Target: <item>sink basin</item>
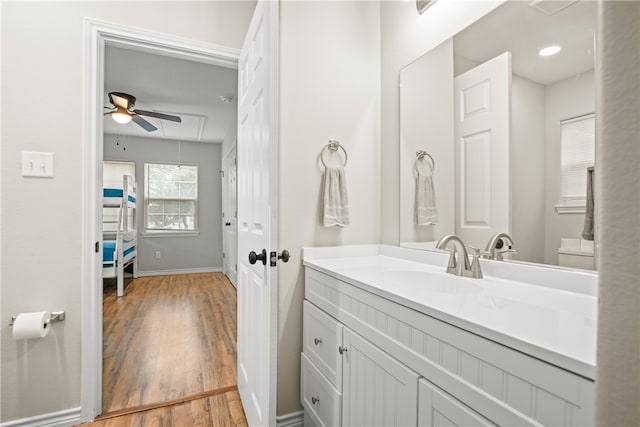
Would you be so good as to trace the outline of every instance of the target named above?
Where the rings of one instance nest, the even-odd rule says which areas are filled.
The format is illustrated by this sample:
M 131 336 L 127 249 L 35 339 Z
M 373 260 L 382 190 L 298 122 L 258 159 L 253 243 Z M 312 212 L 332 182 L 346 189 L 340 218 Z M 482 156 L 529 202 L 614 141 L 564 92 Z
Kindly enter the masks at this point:
M 377 273 L 384 280 L 388 280 L 398 285 L 407 286 L 417 286 L 420 290 L 430 292 L 448 294 L 464 294 L 480 292 L 482 288 L 479 284 L 472 282 L 481 279 L 473 279 L 463 278 L 443 272 L 435 272 L 416 270 L 388 270 Z

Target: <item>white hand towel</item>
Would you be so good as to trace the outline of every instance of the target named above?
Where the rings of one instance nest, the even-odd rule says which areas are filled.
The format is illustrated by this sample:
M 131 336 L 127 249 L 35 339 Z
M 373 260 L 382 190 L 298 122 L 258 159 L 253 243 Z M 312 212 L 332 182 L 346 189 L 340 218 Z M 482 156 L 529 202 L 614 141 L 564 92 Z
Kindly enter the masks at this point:
M 338 226 L 343 227 L 349 225 L 349 212 L 345 170 L 342 166 L 337 167 L 325 167 L 323 205 L 323 223 L 324 227 Z
M 416 225 L 420 226 L 433 225 L 438 224 L 439 219 L 436 204 L 436 200 L 434 187 L 432 177 L 431 175 L 421 175 L 417 172 L 415 187 L 415 198 L 414 221 Z
M 582 239 L 594 241 L 594 204 L 593 181 L 594 167 L 590 167 L 587 169 L 586 202 L 586 211 L 582 235 Z

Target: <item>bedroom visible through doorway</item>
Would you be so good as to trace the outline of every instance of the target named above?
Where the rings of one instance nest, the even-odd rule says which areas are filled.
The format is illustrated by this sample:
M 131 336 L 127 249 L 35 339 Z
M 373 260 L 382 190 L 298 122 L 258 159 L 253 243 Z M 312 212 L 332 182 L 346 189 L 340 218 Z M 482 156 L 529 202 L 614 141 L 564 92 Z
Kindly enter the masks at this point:
M 236 115 L 237 69 L 108 45 L 105 50 L 104 96 L 112 100 L 115 94 L 128 94 L 129 112 L 144 111 L 144 127 L 136 119 L 121 124 L 107 113 L 103 117 L 103 186 L 123 189 L 123 202 L 136 205 L 126 215 L 135 240 L 135 267 L 122 288 L 112 278 L 103 282 L 103 310 L 102 415 L 107 415 L 206 394 L 235 389 L 237 381 L 236 367 L 236 291 L 223 272 L 223 185 L 228 192 L 228 183 L 221 180 L 222 156 L 235 143 L 237 123 Z M 103 213 L 103 230 L 122 225 L 123 210 Z M 134 197 L 126 201 L 126 179 L 133 183 Z M 164 119 L 167 115 L 181 118 L 179 123 Z M 131 68 L 145 79 L 132 78 Z M 237 210 L 226 202 L 225 209 Z

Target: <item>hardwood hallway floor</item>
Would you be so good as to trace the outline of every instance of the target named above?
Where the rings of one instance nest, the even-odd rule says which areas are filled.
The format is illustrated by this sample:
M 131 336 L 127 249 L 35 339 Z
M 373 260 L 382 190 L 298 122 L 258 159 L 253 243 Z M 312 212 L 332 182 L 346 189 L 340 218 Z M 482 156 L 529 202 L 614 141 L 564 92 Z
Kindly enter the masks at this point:
M 163 408 L 132 415 L 102 421 L 91 425 L 241 425 L 246 422 L 236 389 L 236 290 L 222 273 L 194 274 L 137 278 L 127 285 L 124 298 L 116 298 L 115 287 L 106 286 L 104 295 L 103 414 L 129 408 L 170 401 L 217 390 L 222 393 Z M 186 417 L 182 422 L 175 418 Z

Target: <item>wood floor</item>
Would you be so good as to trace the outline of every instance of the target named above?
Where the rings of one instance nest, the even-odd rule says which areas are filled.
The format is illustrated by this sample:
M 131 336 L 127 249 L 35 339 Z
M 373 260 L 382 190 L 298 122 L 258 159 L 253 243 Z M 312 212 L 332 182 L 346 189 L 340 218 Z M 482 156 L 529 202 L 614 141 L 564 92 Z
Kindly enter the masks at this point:
M 129 408 L 170 401 L 229 387 L 231 391 L 162 408 L 95 422 L 90 425 L 108 426 L 247 425 L 236 389 L 236 291 L 222 272 L 137 278 L 129 283 L 122 298 L 116 298 L 115 287 L 105 286 L 104 305 L 103 414 Z
M 237 391 L 235 391 L 202 399 L 194 400 L 181 404 L 148 411 L 101 420 L 83 424 L 80 426 L 89 427 L 147 427 L 156 426 L 160 427 L 217 426 L 248 426 L 239 396 Z

